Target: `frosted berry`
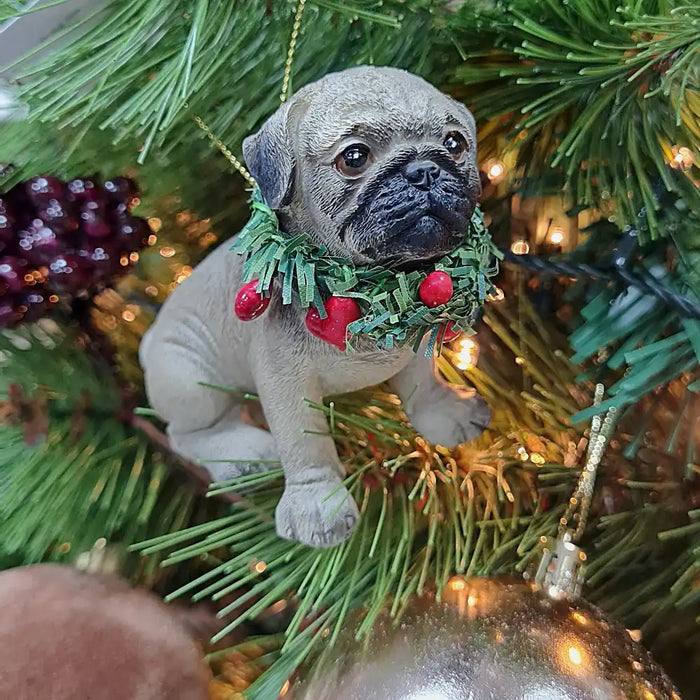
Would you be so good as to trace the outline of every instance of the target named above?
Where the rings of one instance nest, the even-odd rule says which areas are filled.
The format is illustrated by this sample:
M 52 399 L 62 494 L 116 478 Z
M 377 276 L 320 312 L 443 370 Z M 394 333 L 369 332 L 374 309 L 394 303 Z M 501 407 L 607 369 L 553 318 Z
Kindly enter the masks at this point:
M 422 302 L 430 308 L 434 308 L 448 302 L 453 297 L 453 286 L 451 278 L 445 272 L 439 271 L 433 271 L 426 276 L 419 288 L 419 295 Z
M 13 297 L 0 298 L 0 328 L 9 328 L 16 324 L 22 318 L 22 312 L 18 310 L 17 305 Z
M 78 222 L 66 208 L 56 199 L 50 199 L 47 205 L 37 208 L 37 216 L 49 227 L 59 235 L 65 235 L 70 234 L 76 231 L 78 227 Z
M 92 243 L 87 243 L 79 252 L 80 255 L 88 260 L 94 270 L 97 277 L 102 280 L 107 280 L 111 277 L 124 272 L 124 268 L 121 266 L 120 261 L 122 254 L 116 243 L 109 241 L 99 241 Z
M 138 251 L 146 245 L 150 231 L 148 225 L 144 219 L 128 214 L 121 217 L 119 222 L 115 226 L 115 232 L 114 241 L 122 252 L 128 253 Z
M 23 259 L 12 256 L 6 256 L 0 259 L 0 281 L 7 291 L 14 294 L 22 291 L 25 284 L 24 277 L 28 270 L 27 264 Z
M 48 263 L 48 284 L 52 289 L 66 291 L 75 294 L 88 289 L 93 283 L 93 267 L 90 261 L 85 258 L 74 254 L 66 253 L 55 257 Z
M 138 189 L 134 181 L 125 177 L 115 177 L 104 182 L 104 189 L 111 200 L 120 202 L 125 201 L 131 206 L 138 195 Z
M 48 291 L 42 288 L 30 289 L 22 295 L 17 310 L 21 315 L 23 321 L 35 321 L 46 315 L 51 305 L 49 298 L 50 295 Z
M 34 219 L 28 226 L 18 232 L 18 237 L 17 244 L 19 253 L 32 265 L 40 265 L 44 264 L 61 250 L 62 246 L 55 232 L 51 228 L 47 227 L 41 219 Z
M 105 238 L 111 236 L 111 231 L 106 218 L 106 206 L 97 200 L 86 200 L 80 207 L 80 212 L 81 228 L 85 235 L 91 238 Z
M 83 202 L 88 200 L 95 201 L 101 198 L 101 194 L 95 178 L 75 178 L 67 183 L 68 194 L 70 199 L 77 202 Z
M 251 321 L 259 317 L 267 308 L 270 302 L 270 296 L 266 297 L 255 290 L 259 280 L 256 279 L 244 285 L 239 291 L 236 297 L 234 305 L 234 310 L 237 317 L 243 321 Z
M 50 176 L 40 176 L 29 179 L 25 184 L 24 190 L 29 200 L 36 205 L 46 204 L 49 200 L 54 199 L 60 200 L 64 198 L 65 192 L 63 184 L 58 178 Z

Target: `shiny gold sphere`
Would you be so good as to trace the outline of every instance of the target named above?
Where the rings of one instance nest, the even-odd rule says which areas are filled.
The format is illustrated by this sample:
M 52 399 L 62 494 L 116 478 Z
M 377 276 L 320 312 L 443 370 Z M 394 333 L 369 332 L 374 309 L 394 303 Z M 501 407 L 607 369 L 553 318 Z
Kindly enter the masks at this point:
M 331 648 L 325 649 L 309 675 L 292 689 L 293 700 L 681 700 L 668 678 L 643 647 L 621 626 L 607 620 L 599 609 L 582 601 L 555 600 L 519 581 L 455 577 L 450 580 L 440 603 L 426 597 L 413 599 L 398 625 L 387 616 L 379 618 L 367 640 L 357 643 L 352 628 Z

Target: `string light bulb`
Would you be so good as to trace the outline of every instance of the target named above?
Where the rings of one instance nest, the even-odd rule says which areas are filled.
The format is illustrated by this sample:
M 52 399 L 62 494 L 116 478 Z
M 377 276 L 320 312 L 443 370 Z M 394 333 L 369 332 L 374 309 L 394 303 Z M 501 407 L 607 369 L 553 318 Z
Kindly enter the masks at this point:
M 513 242 L 511 246 L 511 250 L 514 254 L 519 255 L 524 255 L 529 253 L 530 247 L 528 242 L 524 240 L 518 240 Z
M 458 344 L 459 349 L 456 355 L 456 367 L 461 370 L 473 369 L 478 361 L 479 351 L 478 343 L 471 337 L 463 337 Z
M 557 226 L 552 228 L 549 237 L 550 242 L 554 245 L 560 245 L 564 240 L 564 231 L 561 227 Z
M 689 169 L 694 163 L 694 156 L 691 150 L 687 147 L 674 145 L 672 148 L 672 157 L 671 164 L 673 168 L 685 171 Z
M 490 159 L 484 165 L 487 176 L 492 184 L 497 184 L 505 178 L 506 171 L 506 167 L 502 160 Z

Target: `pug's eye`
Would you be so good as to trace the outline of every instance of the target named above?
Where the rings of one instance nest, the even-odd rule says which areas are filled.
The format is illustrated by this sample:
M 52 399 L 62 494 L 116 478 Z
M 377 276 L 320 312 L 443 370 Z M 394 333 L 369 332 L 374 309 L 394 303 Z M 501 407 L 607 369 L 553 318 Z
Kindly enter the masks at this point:
M 365 171 L 371 162 L 370 155 L 370 150 L 365 144 L 353 144 L 345 148 L 335 159 L 334 164 L 337 170 L 343 175 L 350 178 L 357 177 Z
M 443 141 L 443 145 L 456 162 L 462 162 L 467 151 L 467 144 L 466 140 L 462 134 L 456 131 L 450 131 L 445 137 Z

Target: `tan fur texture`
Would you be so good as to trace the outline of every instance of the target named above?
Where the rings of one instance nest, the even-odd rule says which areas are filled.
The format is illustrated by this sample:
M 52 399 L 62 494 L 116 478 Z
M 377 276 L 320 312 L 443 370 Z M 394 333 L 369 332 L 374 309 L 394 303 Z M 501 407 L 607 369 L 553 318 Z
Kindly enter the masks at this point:
M 153 594 L 131 588 L 119 579 L 82 573 L 69 567 L 45 564 L 8 570 L 0 574 L 0 699 L 5 700 L 175 700 L 207 700 L 208 672 L 197 644 L 173 612 Z

